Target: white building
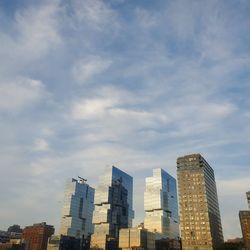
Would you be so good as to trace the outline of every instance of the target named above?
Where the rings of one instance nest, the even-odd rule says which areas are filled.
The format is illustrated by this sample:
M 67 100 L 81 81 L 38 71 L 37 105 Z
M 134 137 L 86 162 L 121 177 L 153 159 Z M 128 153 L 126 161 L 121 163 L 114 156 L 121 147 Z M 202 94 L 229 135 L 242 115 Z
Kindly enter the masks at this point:
M 176 180 L 170 175 L 160 168 L 156 168 L 158 169 L 153 169 L 153 177 L 146 177 L 146 189 L 144 195 L 144 206 L 145 214 L 144 227 L 149 231 L 156 233 L 156 238 L 160 239 L 161 238 L 177 239 L 179 236 L 179 227 L 178 210 L 177 195 Z

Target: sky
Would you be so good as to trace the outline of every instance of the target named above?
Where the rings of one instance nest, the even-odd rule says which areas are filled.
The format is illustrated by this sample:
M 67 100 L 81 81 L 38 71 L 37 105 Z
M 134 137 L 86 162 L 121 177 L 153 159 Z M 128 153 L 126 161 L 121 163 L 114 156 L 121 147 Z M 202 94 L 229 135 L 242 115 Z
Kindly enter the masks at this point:
M 134 177 L 134 193 L 135 225 L 143 221 L 143 194 L 145 186 L 145 177 L 152 175 L 152 168 L 161 167 L 176 178 L 176 158 L 191 153 L 201 153 L 215 171 L 219 202 L 225 239 L 241 236 L 238 212 L 247 208 L 246 191 L 250 190 L 250 4 L 249 0 L 206 0 L 202 1 L 168 0 L 42 0 L 0 0 L 0 191 L 0 229 L 4 230 L 13 223 L 25 226 L 44 221 L 58 228 L 60 220 L 65 180 L 79 175 L 86 178 L 91 186 L 96 187 L 98 180 L 107 165 L 114 164 Z

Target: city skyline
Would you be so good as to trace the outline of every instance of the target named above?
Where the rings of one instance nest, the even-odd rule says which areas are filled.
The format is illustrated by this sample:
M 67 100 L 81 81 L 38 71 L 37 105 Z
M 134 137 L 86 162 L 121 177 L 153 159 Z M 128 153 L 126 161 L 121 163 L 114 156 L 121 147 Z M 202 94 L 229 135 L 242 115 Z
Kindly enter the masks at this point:
M 79 187 L 76 188 L 77 185 L 83 185 L 88 186 L 91 192 L 90 197 L 93 196 L 92 198 L 90 199 L 96 199 L 97 204 L 99 207 L 102 202 L 101 201 L 105 196 L 106 198 L 104 199 L 111 199 L 104 195 L 103 189 L 105 184 L 106 185 L 113 179 L 112 175 L 116 176 L 115 177 L 115 183 L 121 181 L 119 172 L 120 173 L 125 177 L 127 176 L 132 177 L 113 165 L 108 166 L 104 167 L 105 173 L 102 177 L 99 177 L 99 180 L 104 180 L 103 184 L 100 181 L 98 186 L 93 188 L 86 184 L 87 179 L 78 176 L 79 180 L 72 178 L 73 179 L 67 178 L 67 179 L 65 183 L 66 187 L 63 193 L 64 193 L 64 197 L 67 201 L 67 204 L 64 200 L 63 205 L 64 206 L 59 209 L 62 211 L 62 215 L 68 212 L 65 212 L 68 208 L 65 211 L 65 206 L 67 207 L 69 206 L 71 212 L 75 213 L 79 210 L 82 205 L 80 204 L 78 200 L 80 200 L 82 195 L 85 196 L 88 192 L 84 195 L 82 193 L 84 189 L 80 190 Z M 146 183 L 144 192 L 146 192 L 147 197 L 152 196 L 150 199 L 158 199 L 157 195 L 153 198 L 152 194 L 147 192 L 147 181 L 149 185 L 149 189 L 151 184 L 160 182 L 157 178 L 161 176 L 162 180 L 162 187 L 165 187 L 169 185 L 168 190 L 171 192 L 168 194 L 171 194 L 171 198 L 174 198 L 175 195 L 177 190 L 172 190 L 174 184 L 177 189 L 176 182 L 177 179 L 174 178 L 162 169 L 160 168 L 154 168 L 153 171 L 153 176 L 151 177 L 146 176 L 145 179 L 145 183 Z M 140 222 L 144 224 L 145 222 L 145 218 L 146 214 L 144 216 L 144 220 L 138 220 L 138 218 L 141 218 L 141 214 L 137 217 L 135 219 L 134 215 L 134 211 L 132 209 L 130 212 L 130 221 L 128 224 L 128 228 L 132 228 L 137 225 L 139 225 L 138 223 Z M 64 230 L 66 230 L 66 225 L 63 221 L 65 219 L 61 217 L 60 218 L 60 223 L 61 223 L 65 224 L 62 229 L 62 226 L 56 225 L 56 228 L 55 235 L 61 234 L 67 236 L 67 235 L 71 236 L 75 233 L 68 233 Z M 151 203 L 151 205 L 148 200 L 146 203 L 144 201 L 144 212 L 146 213 L 146 211 L 150 211 L 149 207 L 152 208 L 155 203 Z M 177 205 L 172 199 L 169 204 L 171 208 L 172 209 L 173 209 L 177 206 L 178 216 L 180 216 L 180 212 L 178 210 L 180 200 Z M 173 238 L 178 238 L 175 231 L 175 226 L 171 226 L 170 228 L 171 236 L 170 238 L 175 239 Z M 71 207 L 69 199 L 70 199 L 71 193 L 74 201 L 73 203 L 75 204 L 73 209 L 70 208 Z M 92 212 L 86 207 L 90 206 L 86 204 L 87 200 L 85 201 L 84 199 L 84 207 L 88 209 L 87 210 L 83 212 L 83 214 Z M 174 210 L 173 215 L 171 210 L 167 210 L 172 214 L 172 218 L 173 222 L 178 222 L 176 221 L 175 220 L 176 213 Z M 195 157 L 201 155 L 196 153 L 197 154 L 186 155 L 185 157 Z M 164 232 L 162 235 L 158 230 L 158 235 L 155 239 L 163 237 L 164 239 Z M 250 191 L 246 191 L 247 201 L 248 206 L 249 204 L 249 195 Z M 133 188 L 132 187 L 132 192 L 130 190 L 130 196 L 129 194 L 130 198 L 133 193 L 132 200 L 133 200 L 135 195 L 133 192 Z M 92 195 L 95 194 L 96 189 L 100 191 L 97 196 L 98 197 L 96 197 Z M 98 224 L 100 222 L 97 218 L 97 221 L 93 219 L 91 228 L 98 220 Z M 106 171 L 110 169 L 114 169 L 110 172 L 114 172 L 115 173 L 110 175 L 110 174 Z M 157 233 L 157 231 L 150 229 L 152 228 L 145 228 L 152 232 Z M 177 172 L 178 170 L 178 160 L 184 157 L 178 157 L 177 160 Z M 125 181 L 125 186 L 129 185 L 129 182 Z M 77 189 L 78 196 L 74 195 L 74 191 L 75 193 Z M 180 234 L 181 237 L 181 229 L 179 229 L 178 235 Z M 159 188 L 158 184 L 157 184 L 155 188 Z M 75 206 L 78 202 L 78 208 Z M 78 225 L 77 227 L 74 226 L 74 229 L 77 229 Z M 125 192 L 127 192 L 127 189 L 125 189 Z M 163 220 L 163 223 L 167 222 Z M 28 225 L 26 223 L 24 227 Z M 144 195 L 144 200 L 145 198 L 145 193 Z M 131 198 L 129 199 L 131 203 Z M 79 237 L 75 235 L 76 238 Z M 75 186 L 72 184 L 75 183 Z M 208 164 L 209 168 L 212 168 L 209 166 Z M 164 200 L 164 196 L 162 199 Z M 133 203 L 132 201 L 132 205 L 133 207 Z M 99 216 L 95 217 L 99 218 Z M 202 159 L 204 160 L 203 156 Z M 165 181 L 168 180 L 168 182 Z M 155 209 L 158 210 L 158 208 Z M 135 221 L 133 221 L 134 218 Z M 117 173 L 115 172 L 118 171 Z M 217 194 L 217 189 L 216 192 Z M 213 204 L 212 207 L 214 206 Z M 78 221 L 77 224 L 79 223 Z M 131 220 L 132 217 L 132 221 Z
M 250 115 L 249 111 L 250 77 L 249 71 L 250 53 L 249 44 L 250 2 L 246 0 L 207 0 L 203 1 L 165 0 L 148 1 L 142 0 L 55 0 L 0 1 L 0 37 L 1 41 L 0 82 L 0 201 L 0 224 L 3 229 L 18 222 L 22 227 L 37 222 L 46 221 L 58 228 L 62 203 L 65 179 L 80 175 L 87 179 L 90 186 L 96 187 L 99 176 L 105 165 L 116 165 L 134 177 L 134 194 L 135 225 L 144 219 L 143 195 L 145 188 L 145 177 L 150 176 L 152 168 L 162 168 L 176 179 L 176 160 L 179 156 L 195 152 L 201 153 L 215 171 L 223 230 L 225 239 L 242 235 L 237 211 L 247 209 L 246 193 L 249 189 Z

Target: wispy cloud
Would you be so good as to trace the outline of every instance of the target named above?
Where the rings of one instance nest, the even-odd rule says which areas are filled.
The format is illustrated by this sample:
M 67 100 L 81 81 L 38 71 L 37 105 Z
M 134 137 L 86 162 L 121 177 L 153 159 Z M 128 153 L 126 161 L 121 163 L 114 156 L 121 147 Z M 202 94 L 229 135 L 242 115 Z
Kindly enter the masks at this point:
M 150 174 L 153 167 L 162 167 L 175 176 L 177 157 L 185 153 L 201 152 L 214 168 L 217 179 L 225 237 L 240 236 L 239 224 L 234 227 L 238 220 L 237 213 L 241 206 L 244 210 L 244 190 L 247 184 L 250 146 L 248 137 L 250 131 L 249 120 L 250 95 L 249 80 L 249 1 L 241 1 L 236 5 L 231 1 L 168 1 L 137 2 L 109 0 L 48 1 L 38 2 L 23 1 L 22 7 L 6 0 L 0 7 L 2 25 L 0 29 L 1 49 L 0 76 L 0 157 L 1 165 L 0 188 L 8 191 L 0 194 L 5 203 L 0 205 L 0 220 L 3 227 L 20 222 L 23 226 L 40 220 L 58 224 L 64 180 L 80 174 L 84 175 L 94 187 L 97 181 L 96 172 L 100 173 L 107 164 L 115 164 L 134 175 L 136 190 L 141 194 L 145 177 Z M 143 220 L 143 200 L 135 193 L 136 223 Z M 36 206 L 38 200 L 43 201 L 37 212 L 26 213 Z M 60 198 L 46 203 L 48 193 Z M 9 186 L 9 178 L 17 185 Z M 31 194 L 30 189 L 40 190 Z M 19 213 L 13 212 L 18 207 Z
M 102 58 L 98 56 L 93 56 L 78 61 L 74 66 L 72 71 L 73 75 L 77 82 L 81 83 L 82 84 L 87 84 L 87 81 L 92 79 L 90 78 L 95 76 L 102 73 L 109 68 L 112 63 L 112 61 L 111 60 Z
M 46 94 L 44 86 L 42 82 L 38 80 L 35 80 L 28 78 L 19 77 L 19 78 L 7 81 L 3 80 L 2 81 L 0 85 L 0 111 L 3 112 L 12 112 L 19 111 L 25 108 L 28 108 L 44 98 Z

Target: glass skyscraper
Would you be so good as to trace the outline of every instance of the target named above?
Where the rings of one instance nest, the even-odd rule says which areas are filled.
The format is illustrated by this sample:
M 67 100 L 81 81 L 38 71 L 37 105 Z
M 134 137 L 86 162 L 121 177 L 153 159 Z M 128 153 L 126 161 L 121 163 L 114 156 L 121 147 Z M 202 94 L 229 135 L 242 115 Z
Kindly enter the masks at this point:
M 217 193 L 214 172 L 212 168 L 200 154 L 192 154 L 177 158 L 177 165 L 178 187 L 179 195 L 180 217 L 182 244 L 183 250 L 209 250 L 218 249 L 223 242 L 223 238 L 220 215 Z
M 153 177 L 146 177 L 146 189 L 144 195 L 144 206 L 145 214 L 144 227 L 148 230 L 156 233 L 156 239 L 164 238 L 177 239 L 179 236 L 179 227 L 178 210 L 177 195 L 176 180 L 170 175 L 161 168 L 156 168 L 158 169 L 153 169 Z
M 93 228 L 92 221 L 94 206 L 94 194 L 95 190 L 87 184 L 85 179 L 79 177 L 79 180 L 74 179 L 67 181 L 66 186 L 63 206 L 61 223 L 60 232 L 61 235 L 69 236 L 84 240 L 84 241 L 89 240 L 90 236 L 93 232 Z
M 249 191 L 246 193 L 248 205 L 250 211 L 250 191 Z
M 134 216 L 134 213 L 132 205 L 133 185 L 133 178 L 128 174 L 113 166 L 111 166 L 106 168 L 105 172 L 101 175 L 99 180 L 99 184 L 96 190 L 95 199 L 95 208 L 93 218 L 94 229 L 94 233 L 91 238 L 91 249 L 110 249 L 118 247 L 119 231 L 122 228 L 127 228 L 132 226 L 132 220 Z

